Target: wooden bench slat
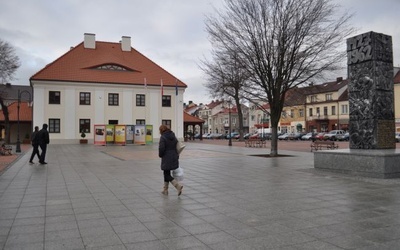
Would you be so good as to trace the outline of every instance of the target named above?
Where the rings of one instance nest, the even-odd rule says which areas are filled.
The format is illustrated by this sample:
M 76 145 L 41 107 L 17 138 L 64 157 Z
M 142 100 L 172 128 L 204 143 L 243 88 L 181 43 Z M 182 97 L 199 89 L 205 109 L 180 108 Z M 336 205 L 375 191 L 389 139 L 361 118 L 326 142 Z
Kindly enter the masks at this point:
M 330 149 L 334 149 L 338 148 L 338 145 L 334 143 L 336 142 L 330 141 L 316 141 L 312 143 L 311 144 L 311 153 L 314 149 L 315 151 L 320 150 L 322 150 L 322 148 Z

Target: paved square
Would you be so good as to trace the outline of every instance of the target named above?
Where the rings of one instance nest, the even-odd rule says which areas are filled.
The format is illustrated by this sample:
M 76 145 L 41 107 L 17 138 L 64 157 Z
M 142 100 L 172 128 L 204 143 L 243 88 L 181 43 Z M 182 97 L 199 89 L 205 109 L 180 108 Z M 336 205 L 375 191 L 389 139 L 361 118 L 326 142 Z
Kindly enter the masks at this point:
M 28 165 L 29 151 L 0 176 L 0 245 L 2 249 L 397 249 L 400 245 L 400 180 L 381 180 L 349 177 L 316 171 L 313 167 L 313 152 L 279 151 L 292 157 L 269 158 L 250 156 L 267 153 L 269 149 L 234 147 L 188 142 L 179 162 L 185 171 L 183 194 L 178 198 L 176 191 L 170 188 L 169 196 L 163 196 L 161 192 L 163 181 L 157 149 L 159 145 L 134 146 L 48 145 L 48 165 Z

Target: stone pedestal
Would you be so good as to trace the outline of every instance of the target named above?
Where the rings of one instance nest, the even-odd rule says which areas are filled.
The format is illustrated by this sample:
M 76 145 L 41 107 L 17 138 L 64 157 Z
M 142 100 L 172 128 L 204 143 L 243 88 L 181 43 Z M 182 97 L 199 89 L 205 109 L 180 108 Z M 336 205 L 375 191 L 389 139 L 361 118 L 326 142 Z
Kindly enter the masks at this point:
M 340 150 L 334 150 L 318 151 L 314 153 L 314 167 L 317 169 L 357 176 L 388 179 L 387 178 L 400 178 L 400 149 L 394 149 L 371 150 L 351 149 L 342 149 Z

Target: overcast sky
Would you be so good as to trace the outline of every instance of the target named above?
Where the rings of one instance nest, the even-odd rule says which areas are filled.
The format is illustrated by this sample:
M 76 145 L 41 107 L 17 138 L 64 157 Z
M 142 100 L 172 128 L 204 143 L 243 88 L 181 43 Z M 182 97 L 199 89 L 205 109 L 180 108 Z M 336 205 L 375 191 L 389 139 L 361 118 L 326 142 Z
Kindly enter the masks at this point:
M 95 33 L 97 41 L 119 42 L 122 36 L 131 36 L 133 47 L 188 85 L 183 99 L 186 103 L 191 100 L 197 103 L 209 103 L 212 99 L 204 87 L 205 81 L 205 76 L 198 66 L 200 60 L 208 56 L 211 48 L 204 25 L 205 15 L 213 14 L 213 6 L 218 8 L 222 6 L 223 0 L 99 0 L 19 0 L 15 1 L 5 0 L 0 0 L 0 38 L 10 43 L 16 50 L 21 62 L 21 66 L 16 73 L 16 79 L 11 83 L 17 85 L 29 85 L 29 78 L 38 71 L 68 51 L 71 46 L 75 46 L 83 41 L 83 33 Z M 359 29 L 355 35 L 370 31 L 391 35 L 393 40 L 394 60 L 394 66 L 400 66 L 400 28 L 398 14 L 400 10 L 400 0 L 334 0 L 344 8 L 355 14 L 352 20 L 354 27 Z

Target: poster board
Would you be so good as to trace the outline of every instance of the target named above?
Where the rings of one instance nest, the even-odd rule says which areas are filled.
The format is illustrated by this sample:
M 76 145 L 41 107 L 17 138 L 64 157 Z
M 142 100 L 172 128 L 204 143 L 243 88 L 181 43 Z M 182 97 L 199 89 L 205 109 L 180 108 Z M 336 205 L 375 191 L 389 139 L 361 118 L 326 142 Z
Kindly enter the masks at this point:
M 115 131 L 114 129 L 115 125 L 106 125 L 106 143 L 109 144 L 115 143 L 114 142 L 114 131 Z
M 94 137 L 94 144 L 97 145 L 105 145 L 106 143 L 106 126 L 104 125 L 94 125 L 95 136 Z
M 134 144 L 138 144 L 142 145 L 146 144 L 145 137 L 145 125 L 135 125 L 134 130 Z
M 126 144 L 133 144 L 134 142 L 134 127 L 136 126 L 132 125 L 126 125 Z
M 146 144 L 152 144 L 153 142 L 153 125 L 145 125 L 146 133 L 145 140 Z
M 114 130 L 115 128 L 115 133 L 114 140 L 115 144 L 121 145 L 125 145 L 126 143 L 126 126 L 124 125 L 115 125 Z

